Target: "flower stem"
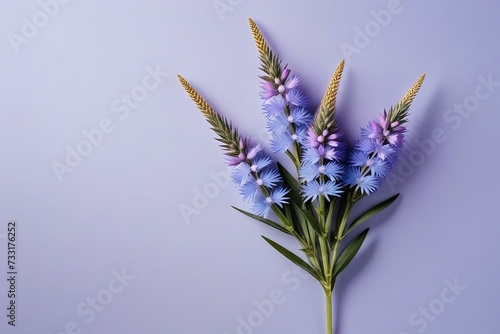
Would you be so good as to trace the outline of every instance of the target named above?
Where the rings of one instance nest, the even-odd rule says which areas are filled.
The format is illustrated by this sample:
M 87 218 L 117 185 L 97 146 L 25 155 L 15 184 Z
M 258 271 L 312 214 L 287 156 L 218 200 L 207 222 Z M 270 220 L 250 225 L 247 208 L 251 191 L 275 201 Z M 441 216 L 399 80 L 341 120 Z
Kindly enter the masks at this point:
M 325 293 L 326 309 L 326 318 L 327 330 L 327 334 L 333 334 L 332 317 L 332 292 L 328 289 L 324 289 Z
M 331 280 L 331 274 L 329 260 L 330 255 L 329 248 L 327 245 L 327 242 L 326 237 L 322 236 L 319 239 L 322 258 L 323 270 L 326 282 L 327 282 L 328 286 Z
M 350 213 L 354 203 L 351 193 L 347 193 L 346 204 L 343 208 L 343 212 L 339 212 L 340 221 L 338 225 L 338 230 L 335 232 L 337 233 L 335 238 L 331 263 L 331 269 L 333 273 L 335 264 L 337 260 L 338 250 L 347 222 L 348 217 Z

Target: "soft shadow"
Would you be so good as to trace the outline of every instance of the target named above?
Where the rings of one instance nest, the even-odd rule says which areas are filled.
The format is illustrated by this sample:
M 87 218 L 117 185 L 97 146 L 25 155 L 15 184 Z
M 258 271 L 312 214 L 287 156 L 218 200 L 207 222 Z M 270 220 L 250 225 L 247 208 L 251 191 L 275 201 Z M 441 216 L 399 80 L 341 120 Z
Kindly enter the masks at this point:
M 336 109 L 336 117 L 342 129 L 344 129 L 344 137 L 347 143 L 351 146 L 353 145 L 355 140 L 360 136 L 360 127 L 366 124 L 359 124 L 357 125 L 353 123 L 352 115 L 354 108 L 354 102 L 359 96 L 360 92 L 356 88 L 356 82 L 359 81 L 354 70 L 350 69 L 343 73 L 341 82 L 337 98 Z M 353 129 L 353 128 L 357 129 L 354 131 L 347 131 L 347 129 Z
M 390 177 L 396 176 L 400 176 L 405 180 L 402 182 L 397 182 L 391 187 L 393 191 L 401 192 L 412 185 L 418 178 L 417 176 L 422 175 L 429 167 L 429 161 L 435 158 L 442 144 L 433 141 L 435 145 L 434 150 L 430 155 L 424 153 L 417 143 L 426 140 L 432 140 L 433 136 L 433 131 L 440 127 L 448 137 L 450 129 L 444 126 L 442 118 L 445 110 L 453 103 L 445 100 L 436 88 L 431 98 L 426 102 L 422 103 L 418 110 L 425 114 L 419 123 L 412 122 L 412 114 L 418 111 L 411 107 L 408 125 L 408 131 L 403 148 L 399 154 L 398 159 L 394 166 Z M 408 175 L 401 175 L 399 169 L 404 160 L 409 161 L 409 157 L 411 153 L 417 151 L 424 155 L 423 163 L 419 165 L 413 165 L 410 161 L 413 171 Z M 382 181 L 384 189 L 389 183 Z
M 347 295 L 350 283 L 358 276 L 374 255 L 377 245 L 377 239 L 367 239 L 368 245 L 358 253 L 349 266 L 342 272 L 337 281 L 335 287 L 333 294 L 334 310 L 334 333 L 342 333 L 341 325 L 344 318 L 342 305 L 343 305 Z

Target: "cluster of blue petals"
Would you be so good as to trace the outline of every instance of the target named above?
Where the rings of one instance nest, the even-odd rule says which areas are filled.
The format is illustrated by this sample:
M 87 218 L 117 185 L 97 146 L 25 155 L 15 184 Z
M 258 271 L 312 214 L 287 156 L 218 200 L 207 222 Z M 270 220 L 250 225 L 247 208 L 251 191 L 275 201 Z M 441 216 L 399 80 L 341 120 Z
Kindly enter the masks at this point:
M 361 132 L 361 139 L 357 140 L 355 148 L 351 153 L 348 160 L 348 167 L 345 180 L 346 185 L 357 189 L 363 194 L 369 195 L 380 188 L 381 180 L 388 176 L 397 158 L 398 151 L 402 146 L 406 129 L 397 122 L 390 123 L 386 111 L 379 116 L 379 120 L 372 120 Z
M 285 69 L 280 78 L 275 78 L 274 82 L 264 81 L 261 86 L 263 90 L 260 95 L 264 102 L 262 107 L 267 120 L 267 127 L 271 140 L 271 148 L 274 153 L 284 153 L 292 150 L 294 141 L 302 145 L 306 142 L 307 130 L 312 118 L 311 114 L 307 110 L 307 100 L 304 94 L 300 91 L 298 87 L 300 80 L 297 76 L 292 76 L 289 69 Z
M 253 203 L 251 208 L 254 213 L 261 216 L 266 217 L 274 204 L 280 208 L 288 202 L 287 193 L 290 191 L 283 186 L 281 176 L 277 168 L 276 162 L 271 159 L 260 144 L 254 145 L 248 140 L 240 140 L 240 154 L 236 157 L 231 157 L 228 162 L 228 165 L 233 167 L 231 177 L 233 182 L 244 199 Z
M 302 183 L 302 194 L 305 200 L 316 200 L 319 196 L 323 196 L 329 201 L 331 196 L 339 197 L 342 192 L 342 186 L 341 179 L 344 174 L 344 166 L 343 162 L 345 157 L 346 147 L 345 143 L 341 139 L 342 135 L 337 129 L 325 129 L 318 133 L 310 126 L 307 135 L 306 149 L 303 154 L 301 167 L 299 171 L 299 175 Z

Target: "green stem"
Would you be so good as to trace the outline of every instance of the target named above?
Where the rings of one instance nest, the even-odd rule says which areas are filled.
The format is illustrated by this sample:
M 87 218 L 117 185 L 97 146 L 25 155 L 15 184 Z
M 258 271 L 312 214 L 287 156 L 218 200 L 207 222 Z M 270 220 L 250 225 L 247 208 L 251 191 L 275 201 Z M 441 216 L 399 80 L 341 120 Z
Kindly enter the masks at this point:
M 286 154 L 294 164 L 297 170 L 300 168 L 300 163 L 297 159 L 293 154 L 293 153 L 288 150 L 285 152 Z
M 328 234 L 326 230 L 326 226 L 327 224 L 325 220 L 325 199 L 323 195 L 319 195 L 319 206 L 318 219 L 320 226 L 322 230 L 322 235 L 319 236 L 319 240 L 321 253 L 322 258 L 323 270 L 324 275 L 327 282 L 330 282 L 330 272 L 329 267 L 330 269 L 329 261 L 330 253 L 327 244 L 327 238 Z M 323 178 L 323 175 L 320 176 Z
M 327 334 L 333 334 L 332 317 L 332 293 L 329 289 L 325 289 L 326 312 L 326 314 Z
M 326 237 L 322 236 L 319 239 L 322 258 L 323 270 L 327 284 L 331 281 L 331 272 L 329 262 L 329 253 L 326 240 Z
M 346 199 L 346 203 L 338 228 L 334 243 L 334 247 L 332 256 L 331 265 L 331 271 L 333 272 L 334 267 L 337 259 L 337 256 L 338 250 L 343 233 L 347 223 L 348 217 L 352 208 L 354 204 L 354 203 L 351 192 L 350 191 L 347 195 Z

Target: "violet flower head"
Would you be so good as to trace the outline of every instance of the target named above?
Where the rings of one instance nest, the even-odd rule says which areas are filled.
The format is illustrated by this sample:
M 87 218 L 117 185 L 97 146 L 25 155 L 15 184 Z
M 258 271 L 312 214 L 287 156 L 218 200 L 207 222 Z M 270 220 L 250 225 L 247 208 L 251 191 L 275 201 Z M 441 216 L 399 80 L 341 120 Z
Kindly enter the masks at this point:
M 392 147 L 402 147 L 404 139 L 404 133 L 407 129 L 399 124 L 401 123 L 397 121 L 390 123 L 388 118 L 387 111 L 383 110 L 385 111 L 379 117 L 379 121 L 375 120 L 371 121 L 368 126 L 365 130 L 368 135 L 368 138 L 376 140 L 378 142 L 385 142 L 389 143 Z
M 302 164 L 299 170 L 299 176 L 302 183 L 302 195 L 305 201 L 311 200 L 313 201 L 321 195 L 330 202 L 330 196 L 341 196 L 343 183 L 342 185 L 341 179 L 345 172 L 344 162 L 346 154 L 346 145 L 342 138 L 342 133 L 336 119 L 336 109 L 335 105 L 336 97 L 341 75 L 343 70 L 344 62 L 342 61 L 337 68 L 333 76 L 323 99 L 307 132 L 306 150 L 304 152 L 302 158 Z
M 231 179 L 239 191 L 244 200 L 249 200 L 253 202 L 252 211 L 257 214 L 266 217 L 271 209 L 273 205 L 280 207 L 288 203 L 289 198 L 285 195 L 290 191 L 283 186 L 281 175 L 277 169 L 276 162 L 272 160 L 263 148 L 261 144 L 253 144 L 249 139 L 240 139 L 240 150 L 237 156 L 232 156 L 228 161 L 228 165 L 232 167 Z
M 375 191 L 380 188 L 380 181 L 384 178 L 388 176 L 397 158 L 398 150 L 403 146 L 404 136 L 406 129 L 397 121 L 390 123 L 387 112 L 385 110 L 377 120 L 372 120 L 361 132 L 362 139 L 357 140 L 355 148 L 348 159 L 349 167 L 345 184 L 367 195 Z
M 346 145 L 342 140 L 342 135 L 339 129 L 325 129 L 318 134 L 314 129 L 314 127 L 310 127 L 307 134 L 307 148 L 304 153 L 302 159 L 302 164 L 299 170 L 299 174 L 300 178 L 303 183 L 302 190 L 303 196 L 305 200 L 315 200 L 318 196 L 322 195 L 328 200 L 330 200 L 329 196 L 339 196 L 342 192 L 340 179 L 344 173 L 344 162 Z
M 279 78 L 277 77 L 272 80 L 268 77 L 261 77 L 264 81 L 261 86 L 265 90 L 260 94 L 264 101 L 262 108 L 267 120 L 267 129 L 270 134 L 271 140 L 271 148 L 274 153 L 284 153 L 291 150 L 295 143 L 302 145 L 306 143 L 307 129 L 312 119 L 311 114 L 306 110 L 307 100 L 304 94 L 297 88 L 301 80 L 296 76 L 291 75 L 291 70 L 285 68 Z
M 296 76 L 290 76 L 290 69 L 285 68 L 282 72 L 280 77 L 273 78 L 267 77 L 261 77 L 263 81 L 260 86 L 263 89 L 260 93 L 260 97 L 265 101 L 275 96 L 282 95 L 288 102 L 290 95 L 292 98 L 293 104 L 298 105 L 304 105 L 306 102 L 305 96 L 298 91 L 298 87 L 300 82 L 300 78 Z

